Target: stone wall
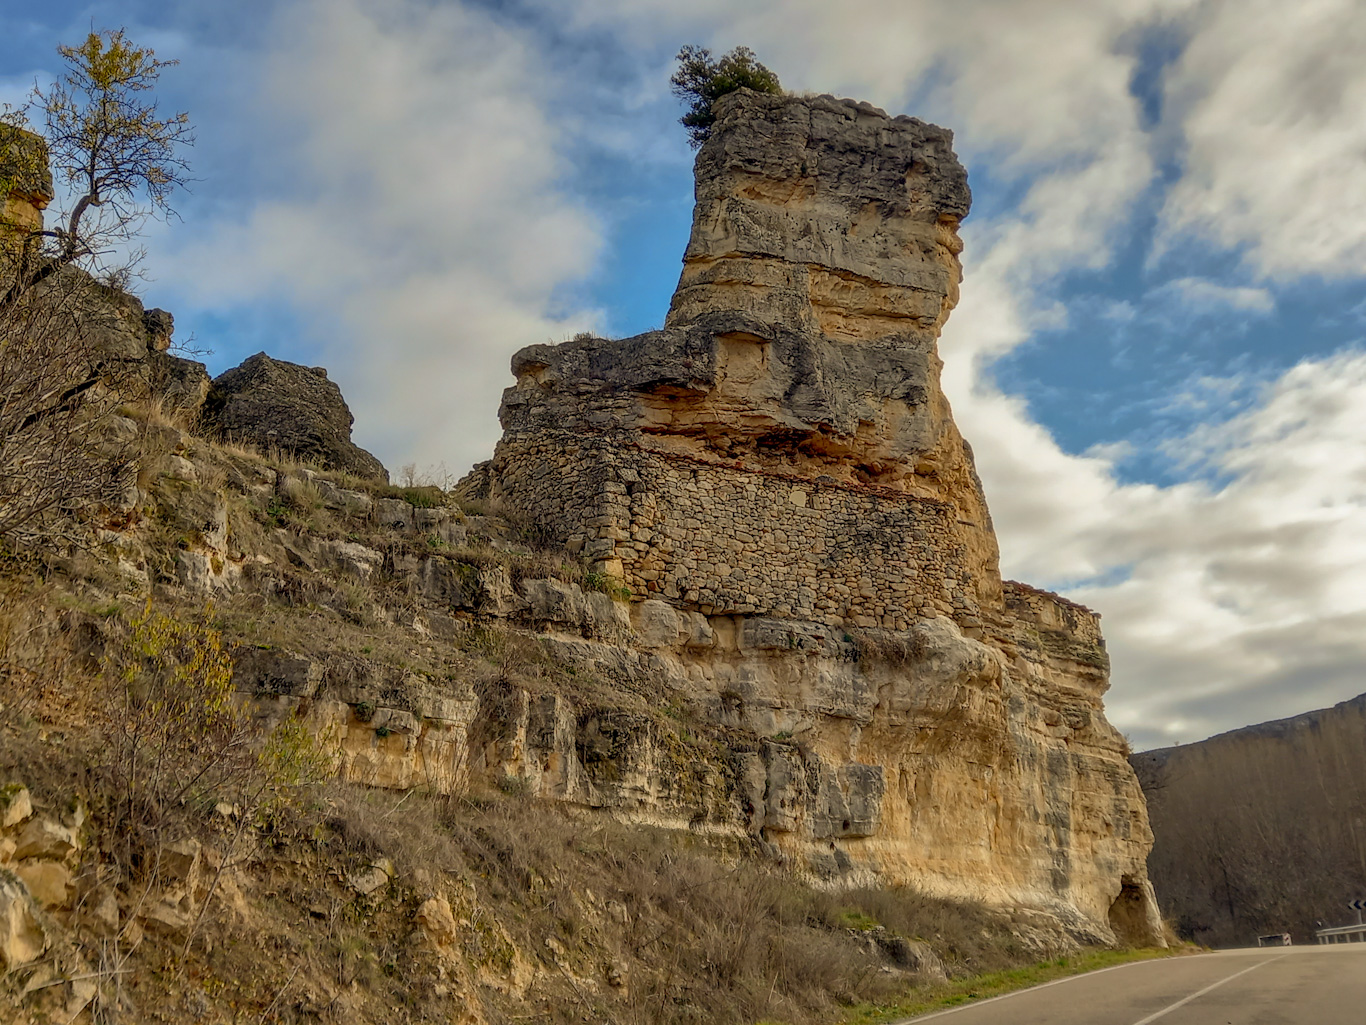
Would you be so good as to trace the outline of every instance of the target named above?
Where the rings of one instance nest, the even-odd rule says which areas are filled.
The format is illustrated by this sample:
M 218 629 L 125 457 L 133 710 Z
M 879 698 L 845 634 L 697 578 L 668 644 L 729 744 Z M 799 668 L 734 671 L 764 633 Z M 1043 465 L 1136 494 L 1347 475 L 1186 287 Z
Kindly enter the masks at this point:
M 498 494 L 503 500 L 528 513 L 555 537 L 622 580 L 637 596 L 662 598 L 708 615 L 760 615 L 905 630 L 917 619 L 944 615 L 971 629 L 980 625 L 970 562 L 955 528 L 956 511 L 946 502 L 831 481 L 726 466 L 684 455 L 627 449 L 586 439 L 550 445 L 544 440 L 504 448 L 507 471 L 500 476 Z

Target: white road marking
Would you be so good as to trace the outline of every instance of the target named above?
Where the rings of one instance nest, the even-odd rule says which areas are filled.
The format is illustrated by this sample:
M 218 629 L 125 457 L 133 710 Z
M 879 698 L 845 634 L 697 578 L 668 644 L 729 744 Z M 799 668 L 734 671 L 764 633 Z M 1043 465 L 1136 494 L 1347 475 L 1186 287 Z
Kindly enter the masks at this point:
M 1146 964 L 1162 963 L 1168 959 L 1156 958 L 1148 960 L 1135 961 L 1089 972 L 1068 976 L 1034 986 L 989 998 L 970 1002 L 948 1009 L 912 1018 L 900 1019 L 889 1025 L 918 1025 L 922 1022 L 963 1011 L 970 1010 L 992 1003 L 1008 999 L 1028 993 L 1118 970 Z
M 1289 953 L 1261 961 L 1247 968 L 1241 970 L 1202 989 L 1138 1021 L 1133 1025 L 1148 1025 L 1173 1011 L 1237 978 L 1265 965 L 1289 956 Z

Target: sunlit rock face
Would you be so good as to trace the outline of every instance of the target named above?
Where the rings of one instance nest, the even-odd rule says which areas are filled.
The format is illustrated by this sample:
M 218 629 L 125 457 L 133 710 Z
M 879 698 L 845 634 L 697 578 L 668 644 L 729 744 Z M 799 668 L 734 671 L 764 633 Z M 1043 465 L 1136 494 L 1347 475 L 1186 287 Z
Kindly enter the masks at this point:
M 53 182 L 49 167 L 46 142 L 39 136 L 26 130 L 0 124 L 0 242 L 10 236 L 43 230 L 43 212 L 54 197 Z
M 740 828 L 820 871 L 853 879 L 869 872 L 934 890 L 1047 911 L 1081 933 L 1152 941 L 1161 935 L 1144 863 L 1151 841 L 1145 806 L 1120 737 L 1102 716 L 1109 667 L 1095 614 L 1056 596 L 1000 580 L 996 539 L 973 462 L 941 390 L 937 338 L 959 295 L 959 225 L 971 198 L 949 131 L 848 100 L 742 93 L 720 100 L 716 127 L 696 158 L 697 206 L 680 282 L 663 329 L 619 341 L 588 337 L 520 350 L 500 413 L 505 432 L 494 456 L 461 484 L 467 495 L 492 499 L 631 589 L 632 650 L 648 649 L 663 701 L 677 696 L 726 729 L 730 751 L 710 783 L 670 787 L 668 762 L 644 735 L 608 746 L 629 763 L 634 786 L 588 790 L 574 768 L 589 749 L 553 709 L 533 731 L 556 756 L 517 754 L 528 765 L 557 765 L 546 792 L 671 820 Z

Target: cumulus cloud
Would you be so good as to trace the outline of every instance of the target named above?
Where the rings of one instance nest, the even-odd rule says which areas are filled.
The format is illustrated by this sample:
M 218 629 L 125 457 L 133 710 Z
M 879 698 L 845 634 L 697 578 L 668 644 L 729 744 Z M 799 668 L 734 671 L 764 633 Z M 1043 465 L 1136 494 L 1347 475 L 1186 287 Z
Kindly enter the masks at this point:
M 1366 65 L 1359 57 L 1366 49 L 1366 21 L 1356 0 L 1218 0 L 1203 5 L 1193 24 L 1189 44 L 1167 80 L 1166 96 L 1184 143 L 1182 175 L 1169 194 L 1163 210 L 1165 247 L 1175 247 L 1191 235 L 1228 248 L 1242 248 L 1250 264 L 1266 277 L 1288 279 L 1314 274 L 1330 276 L 1366 273 L 1366 234 L 1361 229 L 1361 198 L 1366 192 Z
M 262 135 L 281 194 L 261 196 L 238 216 L 201 229 L 160 275 L 207 304 L 236 304 L 278 297 L 302 311 L 325 358 L 357 412 L 358 440 L 386 458 L 464 466 L 488 456 L 497 437 L 496 398 L 508 380 L 508 356 L 521 345 L 560 338 L 586 324 L 586 314 L 555 315 L 556 291 L 591 268 L 602 239 L 591 213 L 561 187 L 560 129 L 547 112 L 550 89 L 539 55 L 525 38 L 471 6 L 434 7 L 411 0 L 315 0 L 282 9 L 274 36 L 280 42 L 256 70 L 262 77 Z
M 1116 677 L 1111 715 L 1141 743 L 1188 740 L 1243 722 L 1286 715 L 1343 699 L 1366 688 L 1361 672 L 1366 601 L 1366 354 L 1347 352 L 1325 360 L 1302 362 L 1268 387 L 1260 403 L 1225 422 L 1200 428 L 1185 439 L 1192 458 L 1208 463 L 1225 481 L 1222 486 L 1190 485 L 1164 490 L 1161 501 L 1149 504 L 1131 488 L 1113 488 L 1103 500 L 1109 516 L 1070 540 L 1083 549 L 1108 549 L 1131 565 L 1130 577 L 1115 585 L 1080 587 L 1079 598 L 1104 610 Z

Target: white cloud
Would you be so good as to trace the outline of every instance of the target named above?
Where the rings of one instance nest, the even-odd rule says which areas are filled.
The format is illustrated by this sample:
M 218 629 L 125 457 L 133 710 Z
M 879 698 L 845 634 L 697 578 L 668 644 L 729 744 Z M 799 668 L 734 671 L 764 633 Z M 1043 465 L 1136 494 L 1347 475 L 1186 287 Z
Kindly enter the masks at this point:
M 1166 94 L 1185 141 L 1184 173 L 1168 196 L 1164 210 L 1165 246 L 1176 247 L 1193 234 L 1230 249 L 1244 248 L 1251 266 L 1268 277 L 1286 280 L 1316 273 L 1329 276 L 1366 273 L 1366 234 L 1361 227 L 1366 211 L 1366 89 L 1366 23 L 1359 0 L 1216 0 L 1201 7 L 1189 45 L 1167 81 Z
M 1115 665 L 1116 692 L 1110 706 L 1117 723 L 1147 741 L 1192 739 L 1239 723 L 1306 710 L 1365 690 L 1366 556 L 1366 355 L 1349 351 L 1326 360 L 1302 362 L 1269 387 L 1259 405 L 1219 425 L 1199 429 L 1187 440 L 1192 454 L 1229 478 L 1223 487 L 1185 486 L 1165 491 L 1161 505 L 1149 507 L 1128 488 L 1115 488 L 1104 502 L 1111 515 L 1072 541 L 1085 549 L 1109 549 L 1133 565 L 1130 577 L 1118 585 L 1079 588 L 1079 598 L 1106 610 L 1107 633 Z
M 1225 285 L 1199 277 L 1182 277 L 1165 283 L 1148 294 L 1149 301 L 1161 302 L 1174 301 L 1192 313 L 1225 313 L 1231 310 L 1257 314 L 1267 314 L 1275 309 L 1275 300 L 1266 288 Z
M 546 110 L 553 83 L 543 74 L 540 56 L 523 38 L 477 10 L 457 5 L 436 8 L 411 0 L 314 0 L 286 9 L 273 34 L 280 43 L 259 68 L 267 109 L 259 144 L 280 147 L 268 155 L 277 179 L 292 181 L 285 194 L 261 199 L 237 218 L 200 231 L 159 273 L 206 304 L 240 303 L 273 296 L 290 301 L 312 325 L 333 376 L 339 380 L 357 415 L 357 440 L 387 459 L 465 465 L 488 456 L 497 437 L 496 400 L 508 380 L 508 357 L 521 345 L 561 338 L 585 324 L 585 315 L 563 320 L 550 312 L 556 290 L 591 269 L 601 242 L 593 217 L 560 187 L 559 129 Z

